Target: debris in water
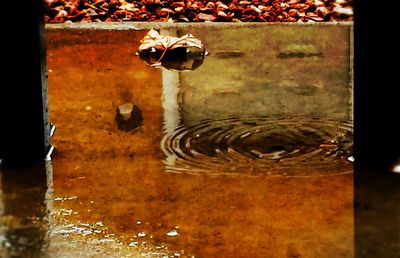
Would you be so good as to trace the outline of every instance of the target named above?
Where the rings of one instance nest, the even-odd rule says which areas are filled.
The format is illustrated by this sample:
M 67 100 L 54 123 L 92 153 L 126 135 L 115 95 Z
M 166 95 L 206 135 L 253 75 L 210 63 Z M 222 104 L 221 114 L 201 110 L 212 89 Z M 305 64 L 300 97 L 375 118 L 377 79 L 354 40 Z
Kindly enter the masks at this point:
M 161 61 L 164 59 L 180 59 L 181 56 L 186 58 L 188 53 L 190 53 L 189 49 L 197 49 L 201 50 L 201 56 L 207 55 L 205 49 L 201 41 L 193 36 L 192 34 L 186 34 L 181 37 L 176 37 L 158 34 L 160 33 L 152 28 L 147 34 L 141 41 L 141 45 L 139 46 L 138 53 L 141 57 L 144 57 L 149 59 L 152 66 L 160 66 L 162 65 Z M 150 58 L 152 55 L 155 59 Z
M 59 197 L 53 198 L 53 201 L 59 201 L 63 202 L 67 200 L 73 200 L 77 199 L 77 196 L 74 196 L 70 197 Z
M 134 106 L 132 103 L 125 103 L 127 104 L 120 105 L 118 108 L 119 113 L 121 116 L 122 120 L 127 121 L 131 118 L 132 114 L 132 113 Z
M 144 232 L 140 232 L 136 235 L 139 237 L 145 237 L 146 235 L 146 233 Z
M 68 216 L 73 214 L 73 210 L 71 209 L 60 209 L 60 215 L 63 216 Z
M 161 64 L 156 66 L 154 64 L 154 60 L 157 60 L 159 55 L 155 52 L 155 59 L 152 54 L 145 56 L 141 56 L 140 58 L 145 61 L 149 65 L 154 66 L 157 68 L 164 68 L 168 70 L 185 71 L 191 71 L 196 69 L 201 66 L 204 60 L 204 56 L 203 53 L 193 52 L 187 52 L 181 49 L 175 49 L 170 51 L 168 55 L 161 60 Z M 172 56 L 170 57 L 167 56 Z
M 125 103 L 125 104 L 118 106 L 116 110 L 116 117 L 115 119 L 117 123 L 118 129 L 122 130 L 123 131 L 131 131 L 140 127 L 143 121 L 142 113 L 138 106 L 135 105 L 131 103 Z
M 135 241 L 131 242 L 128 244 L 128 246 L 133 247 L 134 247 L 138 246 L 139 242 Z
M 104 238 L 99 240 L 100 243 L 115 242 L 115 240 L 113 239 L 106 239 Z
M 83 236 L 89 235 L 93 233 L 92 231 L 88 230 L 83 230 L 82 233 Z
M 179 235 L 180 234 L 176 231 L 178 230 L 172 230 L 168 232 L 167 231 L 167 236 L 174 237 Z

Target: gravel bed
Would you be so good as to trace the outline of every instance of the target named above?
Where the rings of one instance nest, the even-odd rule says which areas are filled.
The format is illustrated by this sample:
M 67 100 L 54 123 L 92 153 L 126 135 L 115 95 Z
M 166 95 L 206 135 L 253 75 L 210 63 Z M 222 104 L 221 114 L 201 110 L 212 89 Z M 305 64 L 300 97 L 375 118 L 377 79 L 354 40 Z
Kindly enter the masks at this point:
M 349 21 L 353 20 L 353 0 L 288 0 L 221 0 L 223 1 L 208 0 L 121 0 L 45 0 L 45 23 L 95 22 L 151 21 L 180 22 L 318 22 Z

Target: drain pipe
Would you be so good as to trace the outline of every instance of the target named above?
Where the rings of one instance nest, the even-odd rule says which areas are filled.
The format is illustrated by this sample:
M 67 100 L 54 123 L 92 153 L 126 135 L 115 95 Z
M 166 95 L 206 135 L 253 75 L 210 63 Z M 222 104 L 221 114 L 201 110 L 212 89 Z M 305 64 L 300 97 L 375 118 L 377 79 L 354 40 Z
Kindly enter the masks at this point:
M 42 162 L 50 148 L 50 126 L 48 118 L 47 87 L 46 56 L 44 42 L 44 0 L 29 0 L 17 7 L 13 1 L 4 2 L 3 10 L 16 10 L 5 12 L 13 17 L 5 17 L 8 22 L 2 30 L 5 36 L 2 49 L 5 54 L 2 58 L 4 69 L 3 84 L 0 89 L 1 103 L 1 112 L 0 161 L 2 166 L 10 165 L 17 166 Z M 17 19 L 23 20 L 23 26 L 12 24 Z

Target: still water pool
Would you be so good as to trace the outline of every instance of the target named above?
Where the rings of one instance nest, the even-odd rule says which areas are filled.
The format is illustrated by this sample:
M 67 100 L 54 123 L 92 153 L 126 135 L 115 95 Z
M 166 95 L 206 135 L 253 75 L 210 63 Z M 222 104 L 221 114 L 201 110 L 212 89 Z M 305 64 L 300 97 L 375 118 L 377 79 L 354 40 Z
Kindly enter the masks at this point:
M 350 27 L 345 25 L 299 26 L 276 25 L 278 26 L 209 27 L 193 26 L 165 29 L 165 33 L 180 35 L 190 32 L 203 41 L 209 53 L 200 64 L 186 65 L 184 70 L 152 67 L 135 55 L 145 31 L 117 30 L 47 30 L 47 46 L 50 120 L 58 127 L 52 141 L 56 148 L 51 161 L 36 169 L 49 175 L 36 184 L 24 183 L 9 176 L 7 171 L 2 171 L 2 252 L 10 256 L 23 254 L 27 257 L 354 257 L 353 188 L 352 142 L 353 138 Z M 133 103 L 140 111 L 142 123 L 122 131 L 118 123 L 116 108 L 127 103 Z M 22 188 L 29 193 L 22 198 L 17 190 Z

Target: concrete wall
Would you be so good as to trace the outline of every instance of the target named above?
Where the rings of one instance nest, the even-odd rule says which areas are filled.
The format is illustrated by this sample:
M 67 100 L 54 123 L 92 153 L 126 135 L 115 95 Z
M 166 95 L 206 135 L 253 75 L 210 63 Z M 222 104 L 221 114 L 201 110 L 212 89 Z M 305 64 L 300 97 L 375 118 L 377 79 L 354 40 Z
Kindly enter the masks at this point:
M 175 114 L 169 120 L 188 125 L 197 122 L 201 119 L 243 115 L 304 116 L 311 116 L 350 121 L 353 116 L 352 41 L 353 23 L 193 23 L 185 24 L 159 23 L 115 23 L 111 24 L 60 24 L 48 25 L 47 29 L 52 31 L 53 36 L 57 30 L 57 40 L 60 45 L 63 41 L 63 31 L 75 31 L 76 36 L 82 33 L 95 35 L 99 29 L 112 31 L 116 41 L 125 44 L 122 34 L 126 35 L 137 30 L 160 29 L 163 34 L 180 35 L 191 33 L 202 41 L 209 54 L 200 67 L 193 71 L 164 71 L 162 76 L 168 76 L 163 81 L 164 101 L 175 104 L 167 108 L 169 114 Z
M 315 24 L 298 26 L 282 24 L 273 25 L 221 28 L 216 26 L 208 29 L 198 28 L 178 29 L 178 35 L 190 32 L 203 41 L 209 54 L 199 68 L 190 72 L 180 72 L 180 104 L 184 122 L 191 123 L 205 118 L 238 115 L 301 115 L 323 117 L 344 120 L 352 120 L 353 110 L 352 55 L 352 26 L 348 24 L 337 24 L 317 26 Z

